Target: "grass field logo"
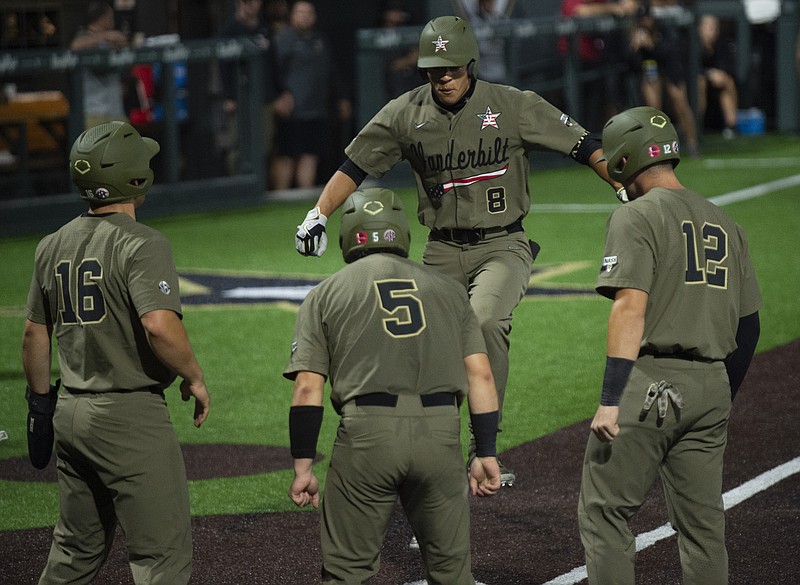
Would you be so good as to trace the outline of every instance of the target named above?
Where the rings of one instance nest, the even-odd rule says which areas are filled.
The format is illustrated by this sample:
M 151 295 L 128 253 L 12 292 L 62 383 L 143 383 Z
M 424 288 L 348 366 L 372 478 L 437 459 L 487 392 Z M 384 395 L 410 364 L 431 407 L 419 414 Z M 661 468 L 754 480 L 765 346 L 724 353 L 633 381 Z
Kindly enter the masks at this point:
M 314 278 L 289 277 L 278 275 L 266 275 L 262 276 L 230 273 L 194 272 L 180 272 L 181 299 L 185 305 L 228 305 L 278 303 L 286 303 L 297 306 L 304 300 L 309 291 L 322 281 L 322 277 Z M 554 265 L 544 265 L 533 269 L 527 292 L 525 298 L 551 298 L 555 297 L 572 298 L 576 296 L 592 296 L 596 295 L 593 285 L 558 282 L 553 280 L 588 268 L 589 262 L 577 262 Z

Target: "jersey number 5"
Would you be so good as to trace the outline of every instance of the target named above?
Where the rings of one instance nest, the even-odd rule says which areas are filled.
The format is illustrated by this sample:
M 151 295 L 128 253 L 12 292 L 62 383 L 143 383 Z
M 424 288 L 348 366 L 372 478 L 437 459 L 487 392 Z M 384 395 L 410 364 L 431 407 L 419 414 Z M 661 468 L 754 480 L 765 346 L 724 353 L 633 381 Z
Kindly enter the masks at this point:
M 712 287 L 727 289 L 727 269 L 723 265 L 728 256 L 728 236 L 724 229 L 718 225 L 706 223 L 702 226 L 702 242 L 697 242 L 696 228 L 693 222 L 684 220 L 682 227 L 686 244 L 686 264 L 685 281 L 690 284 L 700 284 L 704 283 Z M 702 245 L 702 254 L 698 251 Z
M 103 320 L 106 313 L 105 302 L 102 290 L 97 282 L 103 279 L 102 267 L 97 259 L 84 259 L 74 270 L 75 294 L 74 298 L 77 302 L 77 307 L 73 299 L 73 276 L 72 263 L 68 261 L 61 261 L 55 268 L 56 277 L 59 283 L 59 310 L 63 324 L 97 323 Z
M 390 316 L 383 319 L 384 330 L 392 337 L 400 338 L 416 336 L 424 330 L 426 326 L 425 314 L 421 300 L 413 294 L 418 290 L 415 280 L 385 280 L 374 282 L 381 309 Z

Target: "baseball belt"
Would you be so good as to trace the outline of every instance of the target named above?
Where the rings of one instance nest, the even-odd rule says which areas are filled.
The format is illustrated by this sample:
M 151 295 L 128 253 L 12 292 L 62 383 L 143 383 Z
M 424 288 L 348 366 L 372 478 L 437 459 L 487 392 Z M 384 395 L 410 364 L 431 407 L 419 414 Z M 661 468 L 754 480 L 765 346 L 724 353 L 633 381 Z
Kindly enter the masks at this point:
M 510 234 L 524 231 L 521 218 L 514 222 L 505 226 L 482 228 L 467 229 L 457 228 L 444 228 L 431 230 L 429 236 L 429 240 L 454 242 L 462 244 L 475 244 L 485 239 L 487 235 L 503 232 Z
M 394 394 L 384 393 L 372 393 L 358 396 L 354 400 L 357 406 L 370 406 L 395 407 L 398 400 L 398 396 Z M 451 405 L 458 406 L 457 393 L 441 392 L 423 395 L 419 395 L 423 407 L 444 406 Z

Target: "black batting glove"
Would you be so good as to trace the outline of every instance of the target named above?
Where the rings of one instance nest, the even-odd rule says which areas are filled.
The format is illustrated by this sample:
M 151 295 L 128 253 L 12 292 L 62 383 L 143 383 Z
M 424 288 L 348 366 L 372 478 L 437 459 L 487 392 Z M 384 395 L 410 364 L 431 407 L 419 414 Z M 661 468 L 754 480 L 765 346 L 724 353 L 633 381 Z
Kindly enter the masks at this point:
M 27 434 L 29 458 L 34 467 L 38 469 L 44 469 L 48 464 L 52 454 L 54 439 L 53 420 L 57 399 L 57 394 L 60 383 L 60 378 L 55 385 L 51 385 L 48 394 L 35 393 L 26 387 L 26 398 L 29 407 L 27 419 Z

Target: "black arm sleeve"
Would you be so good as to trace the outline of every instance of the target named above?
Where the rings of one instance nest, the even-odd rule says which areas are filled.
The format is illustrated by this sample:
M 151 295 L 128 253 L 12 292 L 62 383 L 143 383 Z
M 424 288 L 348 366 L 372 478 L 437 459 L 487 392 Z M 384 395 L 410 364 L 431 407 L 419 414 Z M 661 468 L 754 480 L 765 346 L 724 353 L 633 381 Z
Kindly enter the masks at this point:
M 358 187 L 362 183 L 367 176 L 366 172 L 355 164 L 351 159 L 347 158 L 339 168 L 339 170 L 350 177 Z
M 750 315 L 740 318 L 736 336 L 737 349 L 724 360 L 730 382 L 732 399 L 734 398 L 749 368 L 760 334 L 760 321 L 758 311 Z
M 591 133 L 587 132 L 576 144 L 573 148 L 571 155 L 575 161 L 588 166 L 590 157 L 594 152 L 602 147 L 601 136 L 597 133 Z

